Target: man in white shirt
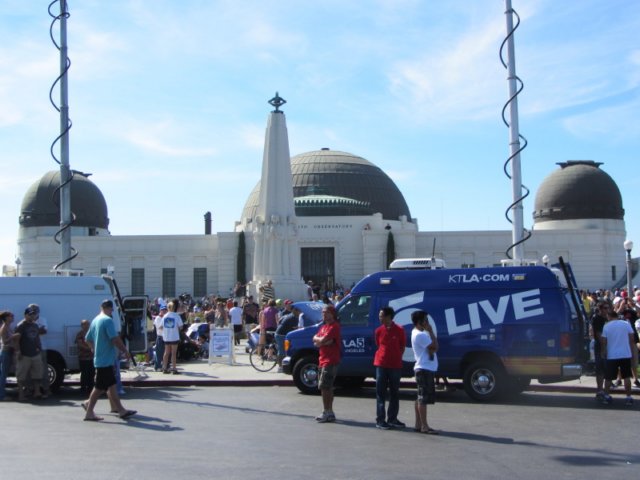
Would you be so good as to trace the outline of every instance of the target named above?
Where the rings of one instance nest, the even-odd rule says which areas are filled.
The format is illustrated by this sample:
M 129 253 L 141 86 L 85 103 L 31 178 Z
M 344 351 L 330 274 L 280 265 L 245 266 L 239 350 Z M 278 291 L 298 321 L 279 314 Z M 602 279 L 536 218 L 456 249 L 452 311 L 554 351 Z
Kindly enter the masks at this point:
M 243 330 L 243 318 L 242 320 L 243 309 L 238 306 L 238 301 L 234 299 L 233 303 L 233 307 L 229 310 L 229 314 L 230 320 L 234 330 L 234 344 L 239 346 L 240 342 L 240 335 Z
M 160 304 L 159 310 L 159 314 L 155 317 L 154 322 L 154 326 L 156 331 L 155 352 L 155 356 L 154 371 L 162 371 L 162 362 L 164 354 L 163 325 L 162 318 L 167 314 L 168 310 L 166 304 Z
M 624 380 L 624 384 L 626 396 L 626 405 L 633 405 L 633 400 L 631 396 L 631 366 L 632 348 L 635 348 L 633 330 L 628 321 L 618 318 L 618 314 L 610 308 L 607 315 L 608 320 L 603 329 L 601 337 L 602 351 L 603 358 L 606 360 L 605 367 L 605 394 L 601 403 L 608 404 L 612 404 L 612 397 L 609 395 L 612 381 L 616 379 L 619 371 Z
M 437 340 L 429 323 L 427 312 L 420 310 L 413 312 L 411 316 L 414 327 L 411 336 L 411 343 L 415 361 L 414 369 L 417 387 L 417 399 L 415 405 L 415 431 L 426 434 L 438 435 L 438 431 L 430 427 L 427 420 L 427 404 L 435 404 L 435 374 L 438 368 L 438 359 L 436 354 L 438 347 Z

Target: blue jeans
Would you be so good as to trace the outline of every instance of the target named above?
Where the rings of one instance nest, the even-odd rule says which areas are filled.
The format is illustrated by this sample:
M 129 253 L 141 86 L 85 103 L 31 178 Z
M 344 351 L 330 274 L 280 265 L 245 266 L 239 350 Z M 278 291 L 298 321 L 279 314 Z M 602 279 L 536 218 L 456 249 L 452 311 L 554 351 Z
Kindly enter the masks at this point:
M 388 422 L 393 422 L 398 420 L 399 404 L 399 389 L 401 374 L 401 369 L 394 369 L 390 368 L 376 367 L 376 404 L 377 408 L 376 417 L 376 422 L 379 423 L 385 422 L 385 417 Z M 385 400 L 388 392 L 389 396 L 389 405 L 385 416 Z
M 155 362 L 154 366 L 155 370 L 162 370 L 162 365 L 165 347 L 164 345 L 164 341 L 162 336 L 158 336 L 156 339 L 155 348 Z
M 0 400 L 3 400 L 5 397 L 5 389 L 6 381 L 13 356 L 13 351 L 4 350 L 0 352 Z
M 287 335 L 283 335 L 275 334 L 275 340 L 277 347 L 277 355 L 281 357 L 285 356 L 284 344 L 286 336 Z

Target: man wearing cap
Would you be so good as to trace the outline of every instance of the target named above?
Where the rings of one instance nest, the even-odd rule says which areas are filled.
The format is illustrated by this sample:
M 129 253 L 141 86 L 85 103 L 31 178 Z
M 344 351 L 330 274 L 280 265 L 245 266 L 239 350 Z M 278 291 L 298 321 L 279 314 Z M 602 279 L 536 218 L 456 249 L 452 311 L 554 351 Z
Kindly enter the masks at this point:
M 111 404 L 111 410 L 118 414 L 121 419 L 126 419 L 138 412 L 131 410 L 127 410 L 121 403 L 116 386 L 115 363 L 117 349 L 130 360 L 131 356 L 121 338 L 116 332 L 112 317 L 113 311 L 113 301 L 106 300 L 101 303 L 101 312 L 92 321 L 85 339 L 94 352 L 94 365 L 96 369 L 95 385 L 87 401 L 81 404 L 86 413 L 84 419 L 86 421 L 100 421 L 104 419 L 95 414 L 94 408 L 100 396 L 106 392 Z
M 39 327 L 36 322 L 39 316 L 40 308 L 36 305 L 32 304 L 25 309 L 24 318 L 16 327 L 14 341 L 16 342 L 17 360 L 17 368 L 16 375 L 18 383 L 19 401 L 25 401 L 25 388 L 28 380 L 30 377 L 34 388 L 34 399 L 43 398 L 41 391 L 41 383 L 43 375 L 43 368 L 41 354 L 42 349 L 40 339 Z
M 284 344 L 286 336 L 289 332 L 298 328 L 298 319 L 294 312 L 293 305 L 293 301 L 287 298 L 284 302 L 284 309 L 275 331 L 275 339 L 278 351 L 277 356 L 278 373 L 282 373 L 282 361 L 285 355 Z
M 318 423 L 322 423 L 335 422 L 336 418 L 332 408 L 333 402 L 333 385 L 336 377 L 341 355 L 341 336 L 340 325 L 337 321 L 337 314 L 334 305 L 326 305 L 322 310 L 322 316 L 324 324 L 320 327 L 317 333 L 313 338 L 314 345 L 319 348 L 319 377 L 318 386 L 322 395 L 323 409 L 323 413 L 315 418 Z
M 168 312 L 166 304 L 160 304 L 159 309 L 159 314 L 155 318 L 153 323 L 156 331 L 155 356 L 154 369 L 156 371 L 162 371 L 162 362 L 165 350 L 163 336 L 163 323 L 162 319 Z

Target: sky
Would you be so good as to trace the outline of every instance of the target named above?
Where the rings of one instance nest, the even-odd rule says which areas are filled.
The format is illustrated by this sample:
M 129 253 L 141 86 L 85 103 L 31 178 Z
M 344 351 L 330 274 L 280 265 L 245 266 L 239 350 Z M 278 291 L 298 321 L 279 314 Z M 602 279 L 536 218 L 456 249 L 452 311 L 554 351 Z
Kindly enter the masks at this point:
M 502 168 L 509 154 L 509 131 L 501 121 L 501 110 L 508 97 L 507 73 L 497 55 L 506 30 L 504 2 L 497 0 L 313 0 L 180 0 L 70 0 L 68 21 L 69 93 L 71 168 L 88 173 L 107 199 L 111 235 L 204 233 L 204 213 L 212 211 L 214 233 L 232 231 L 247 198 L 260 177 L 266 122 L 272 108 L 267 102 L 277 92 L 284 98 L 291 155 L 327 147 L 361 156 L 383 169 L 398 184 L 421 231 L 511 230 L 503 214 L 511 202 L 511 185 Z M 628 237 L 640 247 L 640 168 L 640 2 L 625 0 L 511 0 L 522 21 L 515 35 L 516 70 L 525 87 L 518 99 L 520 132 L 530 143 L 521 155 L 523 183 L 533 192 L 524 202 L 524 226 L 531 229 L 535 194 L 541 182 L 566 160 L 595 160 L 621 188 Z M 14 264 L 20 207 L 25 191 L 45 173 L 59 168 L 49 154 L 50 145 L 59 132 L 59 115 L 49 102 L 49 88 L 59 73 L 59 55 L 49 37 L 48 1 L 1 0 L 0 13 L 0 264 Z

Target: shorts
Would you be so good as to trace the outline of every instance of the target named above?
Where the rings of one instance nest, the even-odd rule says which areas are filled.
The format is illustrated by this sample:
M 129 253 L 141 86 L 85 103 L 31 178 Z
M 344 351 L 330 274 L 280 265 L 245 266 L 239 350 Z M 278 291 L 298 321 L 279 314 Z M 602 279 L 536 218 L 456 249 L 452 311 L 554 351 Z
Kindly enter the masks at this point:
M 622 379 L 631 378 L 631 358 L 624 358 L 622 359 L 616 359 L 606 360 L 605 373 L 605 379 L 612 381 L 616 379 L 618 374 L 618 368 L 620 371 Z
M 417 387 L 417 401 L 420 405 L 435 404 L 435 372 L 428 370 L 421 370 L 415 370 L 415 375 Z
M 322 389 L 327 390 L 332 388 L 335 381 L 337 375 L 338 365 L 330 365 L 323 367 L 319 367 L 319 375 L 318 388 L 322 390 Z
M 21 355 L 17 362 L 16 375 L 17 379 L 20 383 L 24 383 L 30 378 L 33 380 L 42 380 L 43 374 L 43 369 L 42 358 L 40 354 L 38 354 L 32 357 Z
M 97 367 L 95 377 L 95 388 L 102 391 L 106 391 L 112 386 L 116 384 L 116 379 L 113 365 L 108 367 Z

